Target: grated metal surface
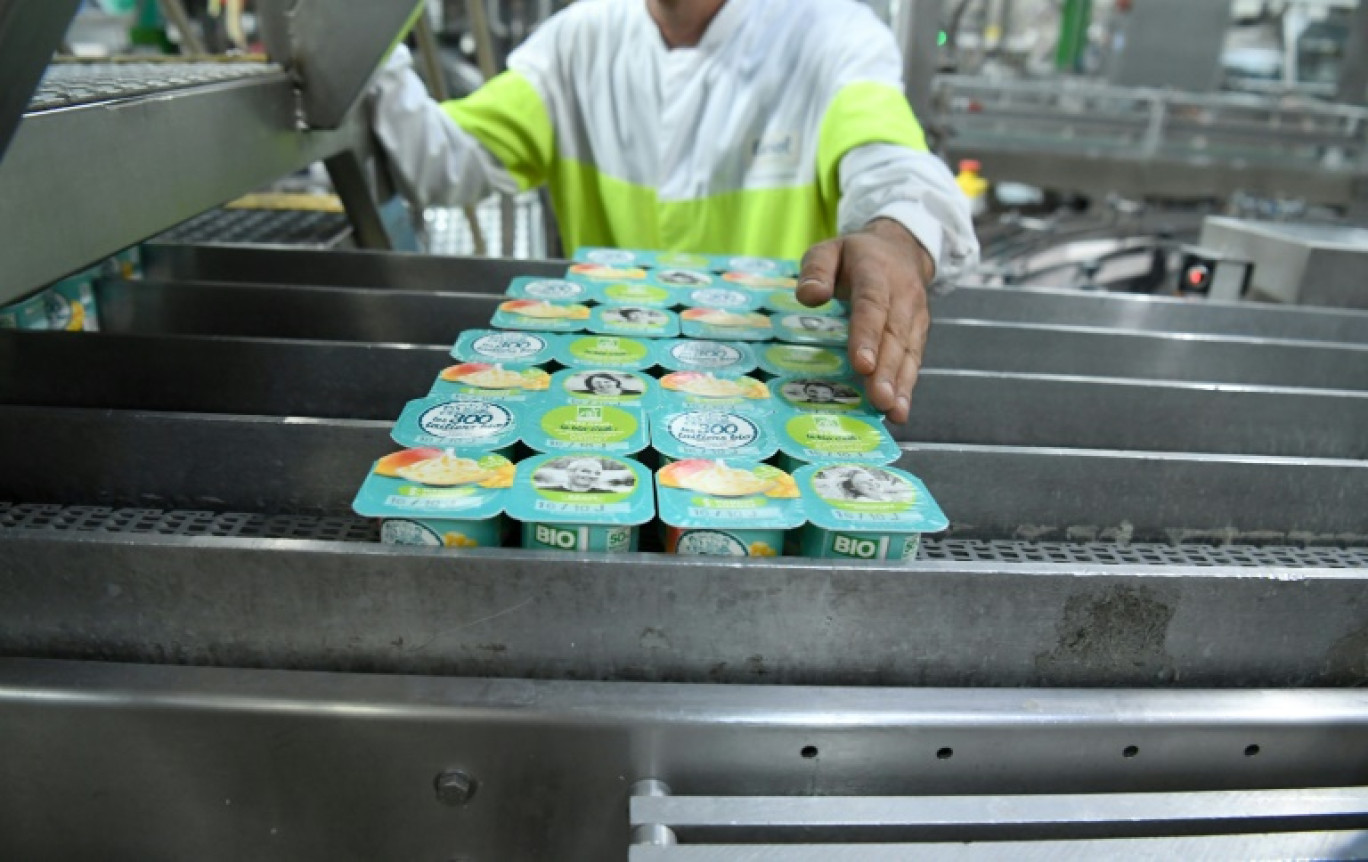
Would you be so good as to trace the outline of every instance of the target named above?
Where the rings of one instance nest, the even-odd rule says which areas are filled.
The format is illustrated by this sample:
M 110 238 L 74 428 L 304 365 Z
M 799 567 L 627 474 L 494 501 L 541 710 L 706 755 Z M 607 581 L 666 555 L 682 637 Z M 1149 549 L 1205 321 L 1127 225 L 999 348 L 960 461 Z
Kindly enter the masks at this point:
M 350 227 L 345 214 L 319 211 L 254 209 L 250 208 L 215 208 L 190 219 L 156 237 L 158 241 L 199 244 L 212 243 L 277 244 L 331 248 L 347 237 Z
M 49 66 L 28 107 L 29 112 L 68 107 L 253 77 L 281 71 L 279 66 L 270 63 L 239 61 L 216 62 L 90 62 L 56 63 Z
M 521 259 L 537 259 L 546 257 L 546 239 L 544 232 L 541 200 L 536 192 L 525 192 L 514 197 L 514 235 L 511 249 L 502 248 L 500 199 L 496 196 L 485 199 L 473 207 L 486 244 L 487 256 Z M 460 208 L 434 207 L 424 211 L 424 229 L 428 254 L 449 256 L 471 256 L 475 254 L 475 240 L 464 212 Z
M 1038 542 L 1012 540 L 927 539 L 922 544 L 921 559 L 933 561 L 1078 564 L 1099 566 L 1122 565 L 1282 568 L 1368 568 L 1368 547 L 1240 545 L 1078 542 Z M 12 528 L 42 530 L 185 536 L 371 542 L 378 541 L 378 529 L 374 521 L 348 516 L 267 515 L 247 513 L 15 503 L 0 503 L 0 529 Z

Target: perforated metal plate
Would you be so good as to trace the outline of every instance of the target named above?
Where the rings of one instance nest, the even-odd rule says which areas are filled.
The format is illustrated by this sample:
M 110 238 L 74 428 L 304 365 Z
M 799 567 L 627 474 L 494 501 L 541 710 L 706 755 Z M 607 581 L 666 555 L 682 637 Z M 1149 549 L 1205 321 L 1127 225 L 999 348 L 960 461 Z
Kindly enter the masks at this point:
M 29 111 L 47 110 L 141 95 L 256 76 L 281 71 L 274 63 L 244 62 L 95 62 L 54 63 L 47 70 L 29 105 Z
M 350 229 L 345 215 L 339 213 L 292 210 L 272 210 L 241 208 L 217 208 L 201 214 L 165 232 L 156 239 L 162 242 L 191 243 L 225 243 L 301 245 L 315 247 L 331 247 L 337 244 Z
M 1368 547 L 1185 544 L 1080 542 L 1035 542 L 1012 540 L 927 539 L 922 543 L 921 560 L 960 562 L 1053 563 L 1099 566 L 1118 565 L 1259 567 L 1264 568 L 1368 568 Z M 333 516 L 271 515 L 203 511 L 0 503 L 0 529 L 10 528 L 69 531 L 131 533 L 184 536 L 288 539 L 369 542 L 379 541 L 375 522 L 360 518 Z

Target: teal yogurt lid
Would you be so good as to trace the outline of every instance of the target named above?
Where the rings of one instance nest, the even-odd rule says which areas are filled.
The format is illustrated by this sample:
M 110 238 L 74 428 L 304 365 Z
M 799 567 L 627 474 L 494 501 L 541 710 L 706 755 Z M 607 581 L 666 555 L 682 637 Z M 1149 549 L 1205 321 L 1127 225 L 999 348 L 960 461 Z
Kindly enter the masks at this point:
M 768 374 L 775 376 L 795 375 L 838 376 L 849 375 L 851 369 L 844 350 L 804 345 L 780 344 L 770 344 L 761 346 L 758 359 L 761 369 Z
M 543 300 L 511 299 L 499 304 L 491 322 L 494 327 L 504 329 L 561 332 L 575 332 L 584 330 L 590 318 L 590 310 L 588 306 L 578 303 L 556 303 Z
M 546 364 L 552 360 L 559 342 L 559 336 L 531 332 L 501 331 L 479 329 L 462 332 L 450 353 L 453 358 L 465 362 L 507 363 L 530 366 Z
M 551 391 L 555 398 L 575 403 L 610 404 L 647 410 L 656 404 L 656 381 L 645 373 L 611 368 L 566 368 L 551 377 Z
M 769 341 L 774 335 L 769 316 L 759 312 L 742 312 L 710 308 L 689 308 L 681 313 L 680 320 L 684 336 L 691 338 L 731 341 Z
M 762 461 L 771 457 L 778 451 L 775 437 L 769 427 L 771 419 L 766 413 L 737 408 L 725 409 L 690 409 L 674 411 L 657 411 L 651 415 L 651 438 L 653 447 L 664 456 L 676 460 L 695 458 L 735 458 Z
M 727 287 L 704 287 L 680 290 L 681 304 L 688 308 L 709 308 L 732 312 L 744 313 L 758 310 L 763 305 L 757 292 Z
M 504 511 L 515 472 L 512 462 L 498 454 L 461 456 L 439 448 L 404 449 L 383 457 L 374 463 L 353 503 L 353 511 L 364 517 L 419 517 L 436 519 L 481 520 L 497 516 Z
M 771 392 L 780 404 L 795 411 L 811 413 L 846 413 L 857 412 L 873 414 L 877 412 L 867 398 L 862 381 L 855 376 L 833 377 L 802 375 L 793 375 L 772 379 L 768 385 Z
M 391 436 L 398 444 L 409 447 L 440 447 L 459 453 L 477 452 L 484 453 L 504 449 L 517 443 L 523 428 L 522 406 L 515 403 L 503 403 L 491 398 L 469 396 L 465 397 L 425 397 L 408 402 L 392 430 Z
M 688 459 L 672 462 L 656 473 L 657 506 L 661 520 L 669 526 L 688 529 L 751 530 L 760 529 L 791 529 L 801 526 L 807 519 L 794 478 L 778 468 L 751 460 Z
M 655 265 L 657 254 L 653 251 L 600 247 L 582 247 L 576 250 L 573 259 L 576 263 L 593 264 L 615 267 L 647 267 Z
M 595 300 L 594 290 L 590 285 L 565 279 L 532 277 L 519 277 L 513 279 L 506 290 L 506 295 L 512 298 L 572 303 L 586 303 Z
M 757 361 L 753 347 L 747 343 L 686 339 L 658 341 L 657 354 L 658 365 L 670 371 L 705 371 L 744 374 L 751 372 L 757 367 Z
M 790 343 L 830 346 L 844 346 L 848 341 L 850 324 L 848 320 L 841 317 L 805 312 L 777 315 L 773 319 L 775 334 L 778 340 Z
M 558 346 L 555 358 L 560 364 L 570 368 L 607 368 L 638 371 L 646 370 L 657 364 L 656 348 L 653 341 L 622 336 L 590 334 L 592 335 L 565 336 Z
M 642 281 L 647 278 L 647 270 L 638 265 L 629 263 L 620 265 L 585 262 L 574 264 L 568 268 L 566 276 L 571 280 L 585 279 L 594 282 L 613 282 Z
M 714 255 L 713 260 L 713 268 L 719 271 L 741 273 L 752 275 L 782 277 L 797 277 L 801 268 L 796 260 L 754 256 L 732 255 Z
M 771 393 L 765 384 L 751 377 L 737 374 L 691 371 L 670 372 L 661 377 L 659 399 L 663 409 L 740 407 L 768 412 L 774 402 Z
M 846 462 L 806 465 L 795 472 L 794 478 L 802 494 L 808 521 L 821 529 L 865 532 L 914 533 L 938 532 L 949 527 L 949 521 L 921 480 L 909 473 L 893 467 Z
M 703 269 L 696 269 L 667 267 L 653 269 L 648 274 L 648 280 L 651 284 L 668 287 L 674 290 L 685 290 L 706 288 L 716 285 L 719 278 L 714 274 Z
M 624 282 L 604 282 L 597 286 L 599 301 L 606 304 L 662 309 L 672 308 L 681 303 L 678 294 L 674 287 L 656 285 L 644 282 Z
M 648 412 L 637 406 L 594 403 L 583 400 L 574 400 L 555 393 L 539 406 L 536 418 L 530 417 L 522 439 L 531 448 L 542 453 L 591 452 L 620 455 L 629 455 L 645 449 L 649 443 Z
M 429 396 L 441 396 L 450 399 L 454 397 L 481 396 L 503 401 L 526 402 L 536 400 L 549 388 L 550 375 L 542 369 L 535 367 L 482 363 L 475 362 L 450 366 L 440 372 L 429 392 Z
M 508 510 L 509 515 L 520 521 L 536 523 L 636 526 L 650 521 L 655 513 L 652 475 L 644 466 L 632 459 L 585 453 L 571 455 L 549 454 L 536 456 L 519 462 Z
M 779 449 L 789 457 L 803 462 L 845 461 L 888 465 L 900 458 L 901 450 L 885 427 L 880 417 L 867 414 L 808 413 L 781 408 L 775 418 Z
M 796 314 L 847 317 L 849 313 L 848 303 L 834 299 L 815 307 L 806 306 L 798 300 L 794 291 L 778 289 L 768 293 L 765 298 L 764 307 L 777 315 Z
M 620 335 L 643 338 L 676 338 L 680 333 L 678 316 L 674 312 L 662 309 L 637 306 L 604 305 L 595 307 L 588 321 L 588 328 L 591 333 L 609 335 Z

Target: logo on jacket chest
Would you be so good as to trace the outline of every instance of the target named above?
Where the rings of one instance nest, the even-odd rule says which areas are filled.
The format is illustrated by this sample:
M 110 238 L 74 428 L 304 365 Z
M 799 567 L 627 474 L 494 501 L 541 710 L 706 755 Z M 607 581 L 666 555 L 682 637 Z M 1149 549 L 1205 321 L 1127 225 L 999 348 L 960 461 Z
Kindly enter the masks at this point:
M 783 178 L 792 177 L 799 167 L 801 154 L 801 140 L 796 132 L 786 131 L 782 132 L 768 132 L 750 139 L 748 147 L 748 174 L 753 178 Z

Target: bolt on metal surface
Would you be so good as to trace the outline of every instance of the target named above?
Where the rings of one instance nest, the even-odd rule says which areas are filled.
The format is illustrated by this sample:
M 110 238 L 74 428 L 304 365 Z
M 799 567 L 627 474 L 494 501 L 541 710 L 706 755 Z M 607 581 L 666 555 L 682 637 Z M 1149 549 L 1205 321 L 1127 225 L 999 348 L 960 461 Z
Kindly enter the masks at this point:
M 474 777 L 461 770 L 449 770 L 438 774 L 434 780 L 434 787 L 438 801 L 448 806 L 460 806 L 469 803 L 475 794 L 478 784 Z

